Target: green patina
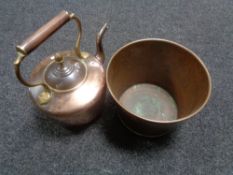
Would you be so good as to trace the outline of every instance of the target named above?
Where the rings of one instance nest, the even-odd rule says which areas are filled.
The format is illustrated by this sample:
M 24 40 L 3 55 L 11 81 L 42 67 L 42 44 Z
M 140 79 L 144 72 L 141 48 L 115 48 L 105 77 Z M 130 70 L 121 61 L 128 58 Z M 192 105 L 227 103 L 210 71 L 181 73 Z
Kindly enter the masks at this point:
M 132 112 L 136 114 L 137 115 L 146 117 L 147 116 L 155 115 L 156 114 L 160 114 L 161 112 L 161 105 L 160 101 L 155 98 L 154 98 L 150 96 L 141 96 L 141 98 L 133 105 Z
M 124 107 L 132 113 L 138 116 L 153 120 L 173 120 L 177 118 L 177 109 L 176 104 L 174 100 L 168 92 L 158 86 L 150 84 L 139 84 L 131 87 L 125 91 L 122 95 L 120 99 L 120 101 Z

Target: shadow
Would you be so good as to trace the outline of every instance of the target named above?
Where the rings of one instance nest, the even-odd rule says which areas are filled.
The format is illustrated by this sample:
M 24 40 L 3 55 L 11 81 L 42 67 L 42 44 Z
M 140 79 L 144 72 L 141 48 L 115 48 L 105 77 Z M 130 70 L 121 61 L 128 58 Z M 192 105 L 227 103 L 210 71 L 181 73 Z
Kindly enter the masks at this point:
M 141 150 L 156 149 L 160 150 L 163 149 L 172 144 L 172 141 L 175 134 L 175 131 L 169 133 L 163 136 L 155 138 L 148 138 L 134 134 L 123 125 L 120 120 L 118 116 L 118 109 L 110 95 L 108 94 L 106 99 L 105 108 L 103 112 L 103 121 L 102 128 L 107 139 L 110 143 L 119 148 L 125 149 L 128 150 Z
M 90 127 L 89 126 L 92 122 L 86 125 L 78 126 L 67 125 L 58 121 L 53 119 L 46 114 L 41 111 L 35 107 L 32 110 L 33 115 L 35 119 L 34 121 L 35 123 L 36 128 L 35 129 L 41 134 L 51 137 L 65 137 L 76 134 L 80 134 L 84 132 L 86 128 Z

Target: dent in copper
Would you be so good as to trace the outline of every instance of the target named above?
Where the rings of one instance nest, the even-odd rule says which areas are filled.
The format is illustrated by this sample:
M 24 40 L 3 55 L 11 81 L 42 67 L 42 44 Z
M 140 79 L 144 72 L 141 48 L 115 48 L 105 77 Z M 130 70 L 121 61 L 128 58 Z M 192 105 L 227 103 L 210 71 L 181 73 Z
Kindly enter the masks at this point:
M 211 83 L 210 76 L 207 69 L 201 59 L 190 50 L 174 42 L 161 39 L 143 39 L 128 44 L 119 49 L 112 57 L 107 68 L 107 82 L 108 88 L 114 100 L 120 108 L 121 115 L 119 115 L 123 123 L 131 130 L 141 135 L 152 137 L 162 135 L 174 128 L 179 123 L 195 115 L 205 106 L 209 98 L 211 90 Z M 122 94 L 130 87 L 141 83 L 145 83 L 157 85 L 161 87 L 170 93 L 176 102 L 178 110 L 178 118 L 175 120 L 166 121 L 152 120 L 132 114 L 123 106 L 121 104 L 119 100 Z

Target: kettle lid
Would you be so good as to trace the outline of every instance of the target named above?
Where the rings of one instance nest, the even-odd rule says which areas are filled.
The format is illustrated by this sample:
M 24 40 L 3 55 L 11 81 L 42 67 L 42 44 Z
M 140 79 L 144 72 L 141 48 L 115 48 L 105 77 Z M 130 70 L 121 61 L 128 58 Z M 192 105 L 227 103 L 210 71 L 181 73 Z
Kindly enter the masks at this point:
M 55 61 L 48 65 L 44 73 L 44 80 L 47 85 L 51 88 L 57 90 L 68 90 L 73 88 L 79 85 L 85 79 L 86 73 L 87 72 L 84 63 L 77 58 L 73 57 L 65 57 L 65 58 L 58 54 L 57 54 L 51 58 L 55 60 Z

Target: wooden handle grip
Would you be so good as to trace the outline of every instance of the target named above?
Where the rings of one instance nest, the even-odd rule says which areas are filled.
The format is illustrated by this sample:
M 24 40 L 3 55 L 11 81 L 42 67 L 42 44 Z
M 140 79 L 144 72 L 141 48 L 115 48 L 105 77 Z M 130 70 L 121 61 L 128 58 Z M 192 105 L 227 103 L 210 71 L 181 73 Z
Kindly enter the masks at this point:
M 19 51 L 25 54 L 28 54 L 38 47 L 41 44 L 55 32 L 70 20 L 70 17 L 68 12 L 63 10 L 56 16 L 40 28 L 34 33 L 29 37 L 21 44 L 16 47 L 18 51 Z

